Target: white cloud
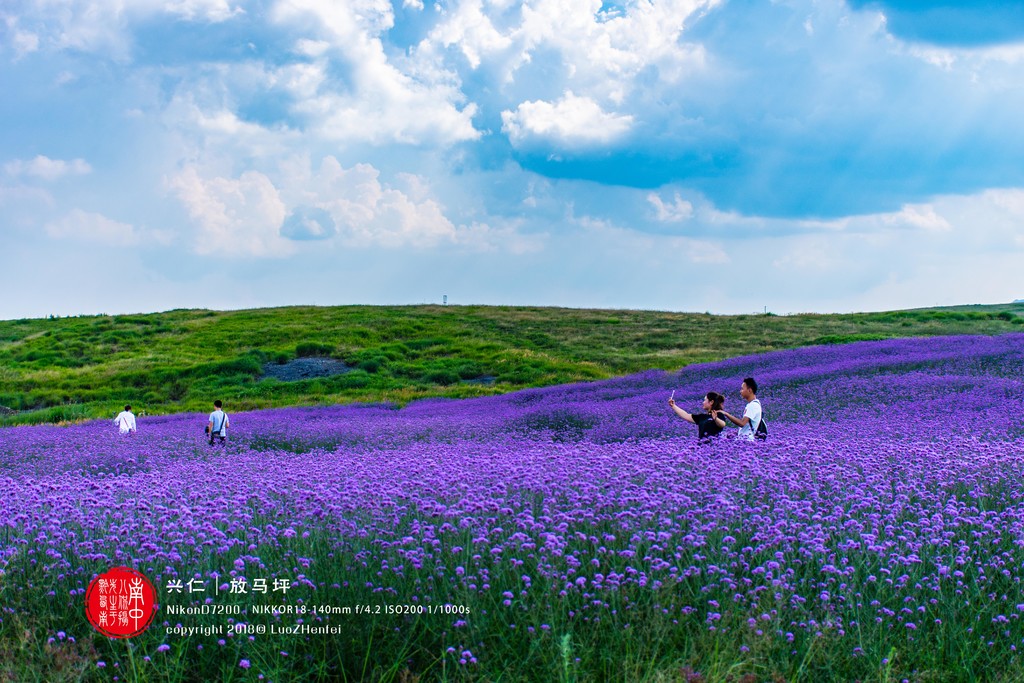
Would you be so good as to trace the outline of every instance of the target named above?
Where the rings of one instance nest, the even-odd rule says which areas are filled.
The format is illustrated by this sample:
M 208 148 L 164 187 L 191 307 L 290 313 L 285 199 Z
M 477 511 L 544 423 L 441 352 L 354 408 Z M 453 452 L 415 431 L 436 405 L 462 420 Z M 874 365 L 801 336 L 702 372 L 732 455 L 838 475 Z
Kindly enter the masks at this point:
M 251 137 L 262 134 L 264 130 L 262 126 L 240 119 L 235 112 L 225 109 L 207 112 L 196 109 L 195 122 L 199 128 L 211 133 L 219 134 L 229 137 Z
M 950 72 L 957 61 L 957 53 L 952 50 L 931 46 L 911 45 L 908 50 L 909 54 L 931 65 Z
M 633 121 L 633 116 L 605 112 L 595 101 L 587 97 L 580 97 L 569 91 L 555 104 L 543 101 L 529 101 L 521 103 L 515 111 L 503 111 L 501 115 L 503 123 L 502 129 L 509 137 L 513 145 L 519 146 L 538 140 L 557 145 L 577 147 L 605 144 L 615 141 L 629 131 Z
M 997 201 L 996 197 L 1005 198 L 1005 194 L 1000 191 L 995 195 L 986 192 L 975 195 L 937 197 L 930 203 L 904 205 L 899 211 L 874 214 L 855 215 L 828 220 L 808 220 L 792 221 L 791 224 L 810 232 L 885 233 L 894 231 L 933 234 L 972 230 L 972 225 L 960 222 L 960 207 L 966 203 L 972 206 L 971 211 L 983 211 L 990 214 Z M 775 219 L 771 223 L 782 229 L 788 221 Z
M 54 200 L 53 196 L 47 191 L 41 188 L 26 186 L 25 185 L 8 187 L 0 185 L 0 205 L 2 205 L 7 201 L 19 201 L 24 199 L 52 204 Z
M 785 271 L 805 272 L 809 271 L 824 273 L 836 268 L 840 262 L 839 252 L 843 251 L 843 245 L 831 237 L 815 236 L 788 237 L 784 248 L 776 251 L 777 256 L 770 262 L 774 268 Z
M 321 240 L 328 239 L 337 233 L 335 222 L 328 212 L 317 207 L 299 206 L 290 211 L 281 228 L 281 234 L 285 237 L 296 240 Z
M 927 203 L 907 205 L 894 212 L 848 216 L 832 220 L 794 220 L 739 215 L 699 203 L 690 225 L 704 225 L 720 233 L 738 236 L 729 249 L 744 252 L 757 263 L 757 278 L 775 283 L 771 286 L 786 296 L 792 310 L 882 310 L 900 307 L 998 301 L 1024 297 L 1020 290 L 1010 291 L 1011 273 L 1002 266 L 985 267 L 985 262 L 1004 264 L 1024 253 L 1024 188 L 988 190 L 973 194 L 937 196 Z M 800 278 L 811 278 L 805 292 L 800 293 Z M 948 278 L 942 275 L 943 268 L 950 273 Z
M 650 204 L 655 208 L 656 218 L 659 222 L 682 222 L 691 218 L 694 213 L 694 207 L 690 202 L 685 200 L 676 192 L 671 203 L 665 203 L 658 194 L 653 192 L 648 194 L 647 199 Z
M 930 232 L 947 232 L 952 230 L 952 225 L 943 217 L 937 213 L 935 207 L 928 205 L 906 205 L 898 212 L 880 215 L 881 222 L 886 225 L 896 227 L 903 227 Z
M 393 26 L 394 18 L 391 4 L 382 0 L 283 0 L 275 6 L 273 18 L 281 24 L 304 24 L 312 17 L 317 23 L 317 40 L 329 43 L 333 50 L 322 52 L 315 65 L 321 74 L 306 73 L 305 77 L 282 84 L 297 97 L 296 111 L 308 118 L 317 135 L 329 140 L 351 142 L 422 144 L 444 144 L 477 139 L 480 135 L 471 122 L 477 110 L 473 103 L 467 104 L 455 75 L 444 70 L 419 66 L 413 59 L 394 64 L 384 49 L 381 35 Z M 352 77 L 342 85 L 330 84 L 324 76 L 329 58 L 350 68 Z M 307 40 L 297 45 L 297 50 L 309 53 L 312 46 Z
M 467 226 L 459 226 L 455 242 L 474 251 L 519 255 L 541 252 L 547 244 L 550 237 L 549 233 L 539 233 L 525 234 L 520 231 L 522 220 L 511 221 L 496 219 L 486 223 L 482 222 L 474 222 Z
M 139 234 L 134 226 L 107 218 L 101 214 L 75 209 L 59 219 L 45 225 L 45 232 L 54 239 L 101 244 L 111 246 L 133 246 L 139 243 Z
M 677 238 L 683 240 L 681 244 L 684 248 L 684 252 L 692 263 L 701 264 L 727 264 L 732 261 L 726 250 L 722 245 L 711 241 L 691 239 Z
M 986 60 L 990 61 L 1001 62 L 1011 65 L 1017 65 L 1024 60 L 1024 44 L 1017 43 L 1015 44 L 1009 44 L 992 46 L 977 50 L 977 54 Z
M 67 175 L 85 175 L 92 171 L 91 166 L 85 161 L 79 158 L 68 160 L 51 159 L 41 154 L 30 160 L 14 160 L 4 164 L 4 169 L 9 176 L 27 176 L 47 181 L 57 180 Z
M 270 89 L 273 84 L 273 76 L 258 66 L 246 64 L 236 66 L 220 65 L 209 70 L 202 70 L 181 86 L 163 110 L 160 117 L 163 124 L 184 139 L 174 142 L 181 149 L 180 157 L 194 164 L 198 158 L 208 164 L 214 157 L 230 166 L 230 159 L 254 159 L 275 158 L 287 153 L 292 145 L 300 144 L 301 133 L 282 125 L 269 127 L 243 119 L 234 109 L 236 95 L 227 90 L 234 88 L 243 95 Z
M 982 193 L 981 198 L 997 210 L 1008 218 L 1015 219 L 1019 221 L 1024 219 L 1024 189 L 1019 188 L 990 190 Z
M 455 6 L 416 49 L 417 58 L 442 61 L 450 48 L 457 49 L 474 69 L 487 62 L 499 73 L 501 82 L 507 85 L 526 77 L 520 73 L 536 62 L 544 62 L 546 81 L 588 96 L 621 104 L 636 87 L 635 78 L 645 69 L 655 68 L 662 82 L 673 82 L 703 65 L 704 53 L 701 47 L 688 44 L 681 40 L 683 28 L 691 17 L 717 4 L 717 0 L 676 0 L 630 3 L 620 11 L 603 12 L 601 0 L 535 0 L 523 3 L 516 22 L 510 22 L 506 11 L 510 3 L 466 0 Z
M 168 187 L 184 205 L 199 228 L 193 247 L 197 253 L 226 258 L 250 256 L 261 257 L 284 257 L 294 253 L 294 244 L 281 236 L 279 231 L 286 215 L 286 208 L 273 184 L 267 176 L 255 171 L 246 171 L 237 178 L 213 177 L 204 179 L 195 167 L 189 167 L 168 180 Z
M 862 234 L 900 232 L 927 233 L 948 233 L 965 226 L 957 226 L 957 220 L 947 213 L 953 211 L 953 207 L 957 202 L 969 201 L 977 208 L 993 201 L 984 199 L 984 195 L 977 195 L 970 199 L 965 197 L 941 197 L 928 204 L 906 204 L 899 211 L 873 214 L 853 215 L 830 219 L 793 219 L 746 215 L 733 211 L 722 211 L 708 203 L 702 203 L 693 210 L 693 222 L 703 225 L 723 233 L 735 233 L 758 234 L 769 238 L 773 235 L 784 237 L 794 234 L 811 235 L 818 233 L 840 234 L 845 233 Z M 647 198 L 657 208 L 659 204 L 650 198 L 658 196 L 652 194 Z
M 34 33 L 22 31 L 15 31 L 12 42 L 16 55 L 17 60 L 39 49 L 39 37 Z
M 225 0 L 140 0 L 139 5 L 152 12 L 162 11 L 189 20 L 202 20 L 217 23 L 225 21 L 245 11 L 236 3 L 232 3 Z
M 482 0 L 466 0 L 456 5 L 444 20 L 432 33 L 428 41 L 446 46 L 457 46 L 469 63 L 470 67 L 476 69 L 481 65 L 481 55 L 490 54 L 507 49 L 513 44 L 513 38 L 498 31 L 485 12 Z
M 946 71 L 952 71 L 955 67 L 963 65 L 970 69 L 982 68 L 987 64 L 999 64 L 1015 66 L 1024 61 L 1024 44 L 1018 43 L 963 47 L 944 47 L 928 44 L 911 43 L 902 45 L 907 54 Z
M 731 258 L 720 242 L 692 237 L 651 235 L 620 227 L 614 221 L 587 216 L 574 217 L 570 208 L 569 222 L 583 228 L 583 241 L 593 244 L 599 250 L 611 254 L 629 254 L 640 268 L 646 259 L 651 266 L 662 266 L 673 261 L 681 261 L 702 265 L 726 264 L 731 262 Z
M 926 208 L 920 208 L 916 211 L 927 216 L 934 211 L 935 217 L 932 221 L 938 227 L 930 229 L 931 237 L 936 240 L 948 240 L 951 253 L 962 254 L 968 251 L 986 252 L 993 255 L 1006 253 L 1006 247 L 1024 232 L 1024 188 L 1002 188 L 988 190 L 968 195 L 947 195 L 934 198 Z
M 323 40 L 299 39 L 295 46 L 295 51 L 299 54 L 309 57 L 315 58 L 324 56 L 331 48 L 331 43 Z
M 281 163 L 270 175 L 250 170 L 236 178 L 202 174 L 192 165 L 168 180 L 168 188 L 185 206 L 199 230 L 193 247 L 201 254 L 260 258 L 293 256 L 302 248 L 391 249 L 425 249 L 449 245 L 475 251 L 505 249 L 518 254 L 539 248 L 544 236 L 520 236 L 515 223 L 493 219 L 457 226 L 446 216 L 443 205 L 433 197 L 426 178 L 402 172 L 397 178 L 409 191 L 404 191 L 383 181 L 379 170 L 368 164 L 357 164 L 346 170 L 333 155 L 324 158 L 317 169 L 302 155 Z
M 443 242 L 457 242 L 457 229 L 445 215 L 440 204 L 420 191 L 417 199 L 381 182 L 379 170 L 370 165 L 360 163 L 347 170 L 331 155 L 322 161 L 318 170 L 314 173 L 306 162 L 298 161 L 284 174 L 285 192 L 297 204 L 316 207 L 329 213 L 337 227 L 338 239 L 345 245 L 355 247 L 381 246 L 390 247 L 427 247 Z
M 238 4 L 222 0 L 36 0 L 28 4 L 22 17 L 25 23 L 33 26 L 33 31 L 21 39 L 21 44 L 34 50 L 46 48 L 64 49 L 69 48 L 82 51 L 102 53 L 117 60 L 126 61 L 130 56 L 133 40 L 131 32 L 134 23 L 169 15 L 174 18 L 190 21 L 222 22 L 244 12 Z

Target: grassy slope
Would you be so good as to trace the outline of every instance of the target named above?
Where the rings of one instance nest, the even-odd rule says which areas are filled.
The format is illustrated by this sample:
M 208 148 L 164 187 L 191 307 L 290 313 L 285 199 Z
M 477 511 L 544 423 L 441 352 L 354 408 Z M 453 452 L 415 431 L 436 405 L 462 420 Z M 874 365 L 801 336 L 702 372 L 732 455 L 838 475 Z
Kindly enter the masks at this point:
M 127 401 L 148 414 L 206 409 L 214 397 L 224 398 L 231 410 L 344 401 L 404 401 L 427 396 L 463 397 L 566 382 L 601 378 L 654 368 L 675 369 L 687 364 L 802 345 L 907 336 L 1024 331 L 1024 303 L 862 314 L 773 316 L 769 315 L 712 316 L 707 314 L 640 311 L 477 306 L 339 307 L 296 307 L 223 312 L 180 310 L 156 314 L 0 321 L 0 404 L 22 412 L 0 418 L 0 425 L 111 416 Z M 263 363 L 287 361 L 299 355 L 329 355 L 358 368 L 352 372 L 329 378 L 287 383 L 261 378 Z M 466 382 L 481 377 L 495 377 L 493 385 Z

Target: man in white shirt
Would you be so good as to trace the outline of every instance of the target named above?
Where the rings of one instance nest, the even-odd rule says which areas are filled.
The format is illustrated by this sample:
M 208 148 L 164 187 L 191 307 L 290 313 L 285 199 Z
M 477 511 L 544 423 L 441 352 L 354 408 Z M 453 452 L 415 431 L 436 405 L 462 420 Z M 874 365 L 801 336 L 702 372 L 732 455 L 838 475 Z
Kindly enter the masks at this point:
M 226 443 L 226 430 L 230 423 L 227 415 L 222 409 L 222 402 L 216 399 L 214 403 L 215 409 L 210 415 L 208 424 L 206 430 L 209 435 L 209 443 L 213 446 L 218 439 L 222 445 Z
M 734 424 L 740 427 L 738 437 L 742 439 L 755 440 L 755 434 L 762 418 L 762 410 L 760 402 L 756 397 L 757 383 L 752 377 L 743 379 L 740 392 L 741 396 L 747 403 L 743 416 L 738 418 L 723 410 L 718 412 Z
M 126 405 L 123 411 L 114 419 L 114 423 L 118 426 L 120 434 L 125 435 L 135 433 L 137 428 L 135 415 L 132 412 L 130 405 Z

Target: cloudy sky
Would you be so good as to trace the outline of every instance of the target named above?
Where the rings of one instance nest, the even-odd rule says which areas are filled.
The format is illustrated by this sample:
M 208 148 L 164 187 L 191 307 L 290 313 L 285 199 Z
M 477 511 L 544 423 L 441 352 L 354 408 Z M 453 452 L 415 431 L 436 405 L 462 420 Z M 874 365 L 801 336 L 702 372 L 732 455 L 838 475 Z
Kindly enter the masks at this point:
M 454 303 L 619 307 L 723 313 L 880 310 L 935 305 L 1006 302 L 1024 295 L 1024 5 L 1008 3 L 829 0 L 441 0 L 4 0 L 0 16 L 0 318 L 305 304 Z

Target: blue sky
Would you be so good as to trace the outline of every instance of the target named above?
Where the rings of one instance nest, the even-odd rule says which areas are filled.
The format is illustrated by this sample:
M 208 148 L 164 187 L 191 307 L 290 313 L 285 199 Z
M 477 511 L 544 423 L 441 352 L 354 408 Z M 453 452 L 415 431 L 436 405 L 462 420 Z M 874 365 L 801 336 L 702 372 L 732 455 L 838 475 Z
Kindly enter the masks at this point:
M 618 307 L 723 313 L 881 310 L 921 306 L 1005 302 L 1024 296 L 1024 7 L 1009 3 L 699 0 L 607 2 L 580 0 L 422 0 L 13 0 L 0 7 L 0 282 L 0 318 L 305 304 L 455 303 Z

